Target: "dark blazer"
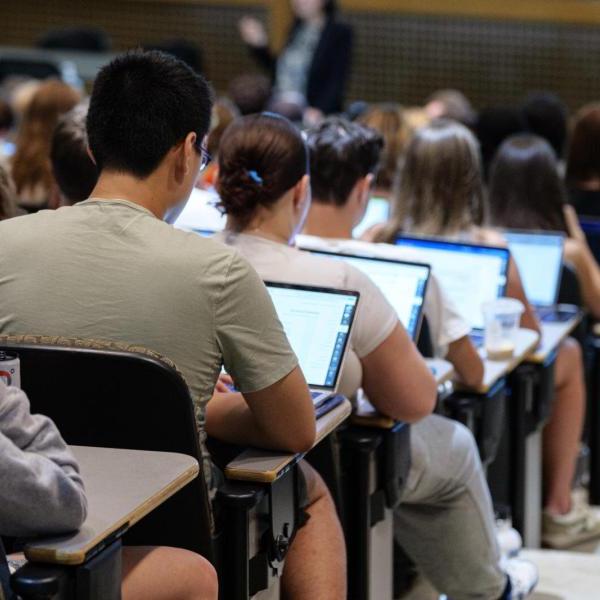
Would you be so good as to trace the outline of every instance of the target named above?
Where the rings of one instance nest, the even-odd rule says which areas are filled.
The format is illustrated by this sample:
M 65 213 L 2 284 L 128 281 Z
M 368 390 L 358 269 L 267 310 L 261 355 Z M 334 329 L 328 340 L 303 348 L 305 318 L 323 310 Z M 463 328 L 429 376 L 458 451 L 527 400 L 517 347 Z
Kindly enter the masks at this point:
M 350 70 L 353 36 L 352 29 L 348 25 L 329 19 L 324 26 L 309 69 L 307 85 L 307 101 L 309 106 L 317 108 L 326 114 L 341 111 L 345 89 Z M 275 79 L 277 59 L 270 51 L 268 47 L 251 48 L 251 52 L 258 62 L 270 71 L 272 79 Z M 296 21 L 290 31 L 286 46 L 293 41 L 301 22 Z

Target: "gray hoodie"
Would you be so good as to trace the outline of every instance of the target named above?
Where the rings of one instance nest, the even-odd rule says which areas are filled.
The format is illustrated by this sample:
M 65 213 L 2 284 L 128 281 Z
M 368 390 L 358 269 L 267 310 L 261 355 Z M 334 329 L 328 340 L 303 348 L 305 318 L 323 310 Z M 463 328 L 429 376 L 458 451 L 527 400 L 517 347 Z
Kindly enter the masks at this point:
M 53 422 L 45 416 L 31 415 L 29 402 L 24 392 L 14 387 L 7 387 L 0 378 L 0 535 L 16 536 L 21 537 L 71 531 L 80 527 L 86 517 L 87 505 L 83 484 L 75 458 L 69 450 Z

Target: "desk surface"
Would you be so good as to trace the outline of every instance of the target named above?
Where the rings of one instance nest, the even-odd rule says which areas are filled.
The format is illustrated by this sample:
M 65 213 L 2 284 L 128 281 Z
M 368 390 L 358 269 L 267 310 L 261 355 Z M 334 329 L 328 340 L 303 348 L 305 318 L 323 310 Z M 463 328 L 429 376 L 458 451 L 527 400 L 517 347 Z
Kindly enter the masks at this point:
M 251 448 L 245 451 L 228 464 L 225 470 L 226 477 L 230 479 L 268 483 L 274 482 L 282 472 L 292 466 L 302 458 L 303 454 L 287 454 Z M 316 421 L 316 437 L 315 446 L 338 427 L 351 414 L 351 404 L 346 398 L 343 403 L 321 417 Z
M 528 358 L 528 362 L 537 363 L 543 363 L 551 352 L 557 348 L 561 342 L 565 340 L 580 323 L 583 315 L 579 313 L 568 321 L 561 323 L 541 323 L 542 337 L 538 346 L 533 354 Z
M 526 359 L 529 354 L 535 349 L 538 343 L 539 337 L 535 331 L 526 329 L 520 329 L 516 331 L 515 340 L 515 350 L 512 357 L 506 360 L 490 360 L 486 357 L 485 348 L 480 348 L 480 354 L 484 363 L 484 378 L 482 384 L 477 388 L 468 388 L 457 383 L 456 388 L 464 391 L 468 391 L 485 394 L 489 391 L 498 380 L 507 375 Z
M 74 565 L 83 563 L 94 548 L 118 532 L 122 532 L 140 520 L 195 478 L 199 471 L 198 462 L 190 456 L 181 454 L 157 452 L 72 446 L 72 450 L 79 463 L 88 499 L 88 517 L 79 532 L 64 536 L 48 538 L 28 544 L 25 549 L 25 555 L 29 560 Z
M 358 405 L 351 419 L 353 424 L 383 429 L 390 429 L 395 425 L 396 421 L 379 413 L 367 399 L 363 395 L 359 395 Z M 454 375 L 454 370 L 452 364 L 442 359 L 425 359 L 435 378 L 438 387 L 451 380 Z

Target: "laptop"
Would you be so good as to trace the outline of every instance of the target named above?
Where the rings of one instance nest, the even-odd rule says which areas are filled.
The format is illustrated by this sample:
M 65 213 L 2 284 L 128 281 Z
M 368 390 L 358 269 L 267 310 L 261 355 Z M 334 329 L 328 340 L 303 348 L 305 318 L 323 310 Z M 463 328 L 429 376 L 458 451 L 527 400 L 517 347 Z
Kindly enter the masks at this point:
M 567 305 L 556 306 L 559 292 L 563 266 L 564 234 L 556 232 L 546 233 L 508 230 L 503 233 L 508 243 L 510 251 L 518 267 L 526 295 L 535 309 L 540 320 L 544 322 L 563 322 L 568 320 L 578 313 L 578 308 Z
M 344 400 L 336 394 L 359 299 L 359 292 L 292 284 L 268 282 L 265 283 L 290 344 L 296 355 L 311 392 L 317 418 L 328 412 Z
M 193 232 L 206 237 L 210 236 L 217 232 L 221 231 L 225 228 L 226 220 L 226 216 L 216 207 L 220 197 L 214 191 L 202 190 L 194 188 L 186 205 L 173 224 L 175 228 Z
M 395 309 L 401 322 L 409 334 L 412 340 L 416 342 L 421 328 L 424 301 L 431 270 L 429 265 L 415 263 L 392 259 L 368 256 L 369 257 L 345 253 L 311 250 L 312 253 L 326 256 L 333 259 L 342 260 L 354 266 L 368 276 L 380 289 L 388 301 Z
M 443 289 L 463 319 L 470 325 L 472 330 L 471 337 L 476 346 L 483 345 L 484 317 L 482 307 L 484 303 L 505 296 L 510 253 L 508 249 L 468 243 L 447 241 L 442 239 L 407 237 L 402 236 L 396 240 L 395 245 L 414 249 L 419 258 L 430 265 L 434 274 L 439 280 Z
M 354 228 L 352 233 L 354 238 L 358 239 L 366 231 L 373 226 L 378 224 L 387 222 L 390 215 L 390 202 L 386 198 L 376 197 L 371 197 L 368 203 L 366 212 L 360 223 Z

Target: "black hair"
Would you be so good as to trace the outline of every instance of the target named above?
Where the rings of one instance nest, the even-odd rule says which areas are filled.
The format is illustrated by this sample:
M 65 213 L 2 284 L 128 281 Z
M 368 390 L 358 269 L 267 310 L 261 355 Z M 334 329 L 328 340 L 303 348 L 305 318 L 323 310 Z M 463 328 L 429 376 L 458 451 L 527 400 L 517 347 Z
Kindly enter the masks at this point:
M 308 172 L 308 151 L 299 129 L 284 117 L 269 112 L 242 117 L 233 122 L 224 133 L 220 143 L 218 187 L 221 210 L 235 218 L 238 226 L 241 230 L 249 223 L 259 206 L 272 206 Z
M 182 141 L 191 132 L 195 132 L 199 140 L 203 139 L 209 129 L 212 103 L 212 95 L 206 80 L 181 61 L 169 55 L 156 51 L 143 51 L 137 50 L 120 55 L 100 71 L 94 84 L 87 119 L 87 130 L 90 148 L 100 172 L 105 169 L 129 173 L 142 179 L 150 175 L 158 166 L 170 149 Z
M 85 124 L 87 113 L 87 104 L 80 104 L 60 118 L 53 135 L 50 154 L 53 174 L 64 198 L 70 205 L 88 199 L 98 179 L 98 170 L 88 154 L 86 149 L 88 144 Z
M 522 106 L 523 114 L 529 131 L 547 140 L 560 160 L 564 155 L 567 133 L 568 111 L 565 105 L 557 95 L 549 92 L 537 92 L 529 95 L 525 100 Z
M 493 107 L 484 109 L 479 113 L 475 127 L 475 131 L 480 144 L 482 163 L 485 178 L 487 179 L 491 163 L 498 149 L 504 140 L 515 134 L 527 132 L 527 126 L 522 112 L 516 108 L 508 107 Z
M 382 136 L 374 130 L 339 117 L 331 117 L 324 120 L 320 125 L 308 132 L 307 139 L 310 153 L 311 185 L 313 196 L 315 201 L 343 206 L 347 201 L 353 188 L 359 179 L 371 173 L 375 174 L 379 163 L 384 143 Z
M 556 156 L 550 144 L 541 137 L 529 134 L 521 134 L 510 137 L 501 145 L 491 166 L 489 190 L 489 205 L 492 224 L 496 226 L 511 228 L 555 230 L 566 232 L 566 225 L 562 208 L 566 202 L 566 194 L 558 171 Z

